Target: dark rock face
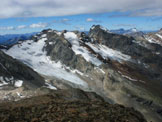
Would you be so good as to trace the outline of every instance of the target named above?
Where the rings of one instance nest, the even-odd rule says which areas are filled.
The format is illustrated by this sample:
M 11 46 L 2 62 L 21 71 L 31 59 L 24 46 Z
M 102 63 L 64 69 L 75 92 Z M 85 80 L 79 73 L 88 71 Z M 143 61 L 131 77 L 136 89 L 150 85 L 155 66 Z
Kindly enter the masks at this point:
M 12 103 L 4 103 L 0 104 L 0 111 L 1 109 L 0 118 L 1 122 L 10 122 L 8 121 L 17 122 L 23 122 L 30 121 L 35 122 L 44 121 L 61 122 L 65 121 L 78 122 L 88 121 L 93 122 L 146 122 L 146 121 L 142 115 L 137 111 L 136 111 L 132 108 L 127 108 L 123 106 L 115 104 L 116 105 L 107 104 L 109 103 L 104 102 L 102 98 L 93 93 L 89 93 L 81 91 L 82 90 L 73 89 L 72 91 L 62 90 L 54 92 L 52 92 L 49 94 L 41 96 L 31 98 Z
M 148 50 L 140 46 L 133 42 L 134 38 L 133 37 L 129 37 L 122 35 L 115 34 L 107 32 L 101 29 L 101 28 L 98 24 L 97 26 L 93 26 L 93 30 L 92 28 L 89 33 L 89 37 L 93 39 L 95 43 L 99 43 L 107 46 L 114 49 L 121 51 L 121 52 L 132 56 L 136 56 L 138 57 L 147 52 L 148 52 Z
M 25 84 L 33 87 L 39 87 L 43 85 L 44 85 L 44 79 L 35 72 L 30 68 L 24 64 L 3 53 L 4 52 L 0 51 L 0 77 L 1 75 L 4 79 L 7 78 L 15 78 L 12 80 L 20 80 L 25 81 L 24 84 L 25 86 Z M 10 83 L 9 83 L 9 84 L 13 85 Z
M 87 62 L 84 58 L 79 55 L 75 55 L 75 54 L 71 48 L 73 46 L 64 38 L 63 34 L 63 32 L 61 36 L 60 36 L 57 34 L 53 32 L 51 33 L 47 33 L 47 37 L 48 39 L 46 43 L 46 47 L 45 45 L 44 50 L 48 51 L 47 52 L 47 55 L 51 57 L 51 59 L 57 62 L 58 61 L 60 61 L 67 66 L 69 66 L 74 69 L 78 69 L 83 72 L 86 72 L 94 67 L 93 66 L 92 64 Z M 50 44 L 51 43 L 53 44 Z
M 145 69 L 145 64 L 149 65 L 151 70 L 152 74 L 158 74 L 158 78 L 157 76 L 153 77 L 153 79 L 162 79 L 162 78 L 159 73 L 161 73 L 162 71 L 162 57 L 159 55 L 155 55 L 157 54 L 152 53 L 152 51 L 134 42 L 136 40 L 132 37 L 129 37 L 121 35 L 111 33 L 104 31 L 98 24 L 97 26 L 93 26 L 89 33 L 89 37 L 93 39 L 94 43 L 97 43 L 105 45 L 116 50 L 120 51 L 125 54 L 130 55 L 133 59 L 138 60 L 142 63 L 140 63 L 141 70 Z M 138 63 L 137 65 L 139 65 Z

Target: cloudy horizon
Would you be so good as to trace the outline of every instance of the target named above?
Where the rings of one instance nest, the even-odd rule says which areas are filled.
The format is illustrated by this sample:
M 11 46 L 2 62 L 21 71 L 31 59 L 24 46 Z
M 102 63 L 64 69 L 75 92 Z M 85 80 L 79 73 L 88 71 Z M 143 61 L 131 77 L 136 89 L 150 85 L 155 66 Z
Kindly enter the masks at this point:
M 90 1 L 84 0 L 80 1 L 76 0 L 38 0 L 7 0 L 1 1 L 0 8 L 0 34 L 11 33 L 20 33 L 39 31 L 45 28 L 52 28 L 61 30 L 65 28 L 65 27 L 70 30 L 80 29 L 81 30 L 87 30 L 94 24 L 100 24 L 107 27 L 108 29 L 125 28 L 125 29 L 132 28 L 137 28 L 140 30 L 157 30 L 162 27 L 160 24 L 162 21 L 162 1 L 160 0 L 119 0 L 116 1 L 112 0 L 96 0 Z

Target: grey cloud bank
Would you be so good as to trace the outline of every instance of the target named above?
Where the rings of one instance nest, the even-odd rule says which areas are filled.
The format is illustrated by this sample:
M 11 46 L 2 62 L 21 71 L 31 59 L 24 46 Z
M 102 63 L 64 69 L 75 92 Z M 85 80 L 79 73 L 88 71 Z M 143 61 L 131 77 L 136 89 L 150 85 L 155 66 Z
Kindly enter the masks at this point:
M 134 17 L 135 16 L 162 16 L 162 7 L 161 9 L 162 4 L 162 0 L 88 0 L 40 0 L 2 0 L 0 6 L 0 18 L 20 17 L 41 17 L 56 16 L 73 15 L 80 14 L 95 13 L 99 13 L 117 11 L 123 12 L 127 11 L 131 11 Z

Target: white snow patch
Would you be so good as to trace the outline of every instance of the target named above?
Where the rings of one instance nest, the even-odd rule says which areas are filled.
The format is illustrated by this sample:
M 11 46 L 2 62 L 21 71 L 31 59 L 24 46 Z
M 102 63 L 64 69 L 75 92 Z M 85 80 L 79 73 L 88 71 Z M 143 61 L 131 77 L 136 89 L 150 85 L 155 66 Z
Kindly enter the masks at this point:
M 147 38 L 148 42 L 153 43 L 158 43 L 156 42 L 155 42 L 153 38 Z
M 131 78 L 125 75 L 124 75 L 119 71 L 118 70 L 119 75 L 120 73 L 122 77 L 132 81 L 139 81 L 135 79 L 133 79 Z
M 23 81 L 21 80 L 16 80 L 15 83 L 15 85 L 13 86 L 17 87 L 21 87 L 23 83 Z
M 43 38 L 47 37 L 47 34 L 44 34 L 40 36 Z
M 45 84 L 48 85 L 46 87 L 53 90 L 57 90 L 57 88 L 52 85 L 51 84 L 46 82 Z
M 133 79 L 125 75 L 123 75 L 121 76 L 132 81 L 137 81 L 139 80 Z
M 96 26 L 93 26 L 89 29 L 93 30 L 95 27 Z
M 75 69 L 76 70 L 71 70 L 71 72 L 76 73 L 77 73 L 82 76 L 85 74 L 81 72 Z
M 72 46 L 72 50 L 74 51 L 76 55 L 82 55 L 86 61 L 90 62 L 97 66 L 101 65 L 103 63 L 95 57 L 85 48 L 81 46 L 80 46 L 79 42 L 81 41 L 74 32 L 68 32 L 64 34 L 65 38 L 70 42 Z
M 105 71 L 102 71 L 104 70 L 98 67 L 93 68 L 98 71 L 97 72 L 99 71 L 104 74 L 106 74 Z
M 155 35 L 162 39 L 162 35 L 158 34 Z
M 48 32 L 53 32 L 53 30 L 48 30 Z
M 52 45 L 53 43 L 54 42 L 49 42 L 49 45 Z
M 55 31 L 56 34 L 60 36 L 62 33 L 57 31 Z
M 160 41 L 157 40 L 151 37 L 145 37 L 146 40 L 150 43 L 152 43 L 162 45 L 160 42 Z M 158 37 L 161 35 L 157 34 L 155 34 L 159 36 Z M 161 37 L 161 39 L 162 39 L 162 38 Z
M 107 32 L 111 33 L 108 29 L 102 26 L 100 26 L 101 29 Z
M 0 77 L 0 81 L 3 83 L 0 83 L 0 86 L 3 86 L 8 84 L 4 79 L 3 77 Z
M 137 32 L 139 31 L 135 28 L 132 28 L 131 31 L 135 33 L 136 32 Z
M 105 73 L 101 68 L 100 70 L 104 75 Z
M 107 47 L 108 46 L 102 45 L 99 44 L 99 45 L 94 44 L 96 45 L 90 43 L 86 43 L 88 46 L 92 48 L 95 52 L 100 54 L 104 59 L 110 58 L 114 60 L 119 60 L 117 61 L 123 60 L 127 61 L 131 59 L 131 56 L 126 55 L 120 52 Z

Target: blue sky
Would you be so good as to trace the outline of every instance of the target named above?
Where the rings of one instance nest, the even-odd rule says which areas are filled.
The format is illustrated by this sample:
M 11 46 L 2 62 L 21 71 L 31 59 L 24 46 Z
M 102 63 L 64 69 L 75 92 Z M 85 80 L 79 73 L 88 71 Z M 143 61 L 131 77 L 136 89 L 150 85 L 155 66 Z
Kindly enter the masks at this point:
M 28 33 L 33 32 L 37 32 L 47 28 L 50 28 L 58 30 L 65 30 L 63 29 L 71 30 L 75 30 L 88 31 L 91 26 L 95 24 L 99 24 L 109 29 L 116 29 L 123 28 L 125 29 L 136 28 L 139 30 L 157 30 L 162 28 L 162 8 L 161 10 L 162 0 L 122 0 L 114 2 L 114 0 L 94 0 L 90 2 L 86 0 L 79 1 L 77 0 L 69 0 L 68 2 L 65 0 L 21 0 L 23 1 L 15 0 L 6 0 L 5 2 L 3 1 L 0 6 L 0 34 Z M 6 8 L 4 12 L 4 8 Z

